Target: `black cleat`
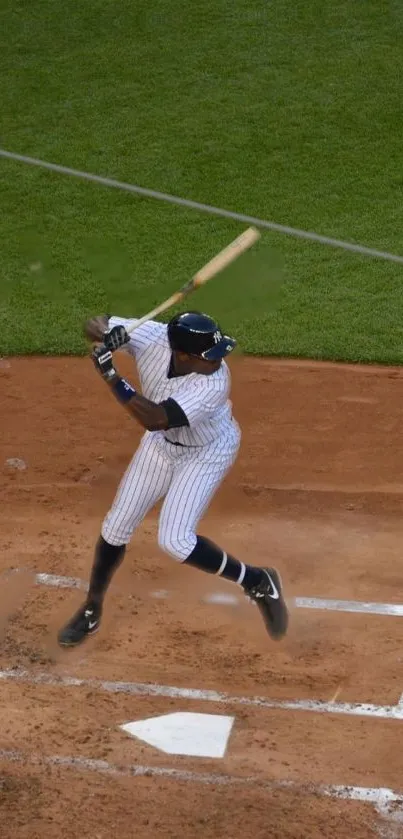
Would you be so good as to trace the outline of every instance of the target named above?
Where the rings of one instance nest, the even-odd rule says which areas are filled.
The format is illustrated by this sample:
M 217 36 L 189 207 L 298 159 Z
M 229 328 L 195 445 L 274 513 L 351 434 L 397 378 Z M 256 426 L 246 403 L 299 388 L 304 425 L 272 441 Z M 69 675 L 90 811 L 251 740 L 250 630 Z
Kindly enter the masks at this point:
M 60 631 L 58 635 L 58 643 L 62 646 L 74 646 L 79 644 L 89 635 L 96 633 L 99 629 L 101 617 L 101 609 L 84 604 L 64 627 Z
M 268 632 L 271 637 L 276 640 L 280 639 L 286 634 L 288 626 L 288 611 L 283 596 L 281 579 L 279 573 L 273 568 L 262 569 L 263 574 L 263 578 L 259 584 L 249 589 L 245 589 L 245 593 L 251 600 L 257 604 L 264 620 Z

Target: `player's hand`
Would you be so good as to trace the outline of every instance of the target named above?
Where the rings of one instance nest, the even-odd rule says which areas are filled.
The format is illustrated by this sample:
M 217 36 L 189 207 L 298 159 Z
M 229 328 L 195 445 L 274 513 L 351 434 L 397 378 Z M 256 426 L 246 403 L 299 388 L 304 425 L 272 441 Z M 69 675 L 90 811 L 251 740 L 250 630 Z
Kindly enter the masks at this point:
M 90 354 L 97 372 L 101 375 L 104 380 L 109 381 L 117 375 L 113 365 L 112 352 L 105 347 L 105 345 L 100 345 Z
M 102 342 L 104 333 L 108 328 L 109 317 L 106 315 L 91 318 L 85 322 L 84 327 L 84 334 L 90 341 L 95 342 Z
M 130 337 L 126 330 L 124 326 L 120 325 L 116 325 L 104 333 L 102 337 L 103 343 L 106 348 L 112 352 L 121 348 L 130 341 Z

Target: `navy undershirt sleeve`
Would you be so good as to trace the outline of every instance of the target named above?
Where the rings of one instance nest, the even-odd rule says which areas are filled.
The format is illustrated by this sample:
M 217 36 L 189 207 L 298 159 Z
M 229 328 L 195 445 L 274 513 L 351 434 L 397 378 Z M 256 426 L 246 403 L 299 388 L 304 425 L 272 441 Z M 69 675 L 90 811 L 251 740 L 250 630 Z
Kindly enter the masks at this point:
M 189 422 L 185 413 L 175 400 L 170 398 L 161 403 L 165 409 L 168 419 L 168 429 L 189 426 Z

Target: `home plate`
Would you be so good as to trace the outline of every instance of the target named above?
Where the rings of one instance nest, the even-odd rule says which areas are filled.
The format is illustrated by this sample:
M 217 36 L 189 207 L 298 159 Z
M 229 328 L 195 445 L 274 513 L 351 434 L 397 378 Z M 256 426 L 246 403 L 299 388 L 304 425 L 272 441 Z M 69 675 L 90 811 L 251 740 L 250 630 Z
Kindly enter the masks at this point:
M 225 754 L 235 717 L 221 715 L 186 712 L 176 712 L 152 718 L 127 723 L 120 726 L 121 730 L 168 754 L 212 758 L 223 758 Z

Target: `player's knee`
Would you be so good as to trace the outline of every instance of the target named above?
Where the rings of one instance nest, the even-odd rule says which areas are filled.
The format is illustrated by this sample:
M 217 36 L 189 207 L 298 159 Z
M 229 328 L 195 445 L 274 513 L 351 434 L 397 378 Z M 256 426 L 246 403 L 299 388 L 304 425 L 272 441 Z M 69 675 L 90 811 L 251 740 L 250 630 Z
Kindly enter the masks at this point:
M 111 508 L 104 520 L 101 533 L 104 539 L 110 544 L 116 546 L 129 543 L 133 532 L 133 525 L 131 520 L 124 516 L 120 510 Z
M 192 551 L 196 543 L 196 536 L 191 532 L 186 532 L 175 529 L 166 529 L 160 526 L 158 534 L 158 544 L 161 549 L 172 557 L 182 562 L 185 561 Z
M 182 561 L 186 558 L 183 554 L 183 550 L 178 540 L 174 534 L 168 535 L 167 533 L 163 533 L 159 532 L 158 538 L 158 542 L 159 546 L 164 552 L 168 554 L 175 559 Z

